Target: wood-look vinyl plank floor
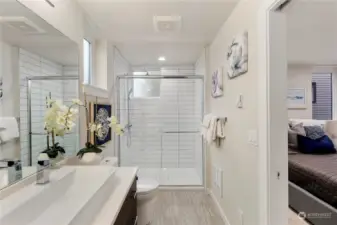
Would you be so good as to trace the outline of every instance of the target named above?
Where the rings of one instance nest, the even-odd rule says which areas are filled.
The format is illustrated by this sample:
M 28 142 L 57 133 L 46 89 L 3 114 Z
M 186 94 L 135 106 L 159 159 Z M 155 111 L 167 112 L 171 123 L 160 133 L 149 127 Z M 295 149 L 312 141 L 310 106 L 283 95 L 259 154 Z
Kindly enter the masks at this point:
M 210 196 L 203 191 L 161 191 L 158 193 L 157 206 L 155 212 L 155 218 L 151 225 L 224 225 L 219 212 L 218 211 Z
M 225 225 L 215 204 L 209 195 L 203 191 L 159 191 L 157 200 L 156 205 L 155 214 L 155 218 L 150 225 Z M 295 213 L 289 209 L 288 225 L 310 225 L 303 220 L 298 218 L 296 213 Z

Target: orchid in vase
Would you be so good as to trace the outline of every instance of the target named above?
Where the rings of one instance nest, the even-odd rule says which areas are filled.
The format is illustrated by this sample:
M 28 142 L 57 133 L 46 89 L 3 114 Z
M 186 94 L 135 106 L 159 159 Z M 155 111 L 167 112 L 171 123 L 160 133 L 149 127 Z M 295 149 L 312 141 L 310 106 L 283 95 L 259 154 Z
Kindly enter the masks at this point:
M 51 99 L 47 99 L 47 110 L 44 119 L 44 128 L 47 133 L 47 148 L 41 153 L 46 153 L 50 159 L 54 159 L 61 155 L 65 154 L 65 149 L 58 144 L 60 143 L 55 143 L 55 138 L 56 136 L 60 137 L 64 137 L 66 133 L 71 131 L 75 125 L 75 121 L 77 117 L 78 113 L 78 109 L 74 108 L 78 105 L 74 100 L 69 107 L 65 105 L 60 101 L 53 100 Z M 50 136 L 52 140 L 52 146 L 50 146 Z
M 88 116 L 89 112 L 86 100 L 84 105 L 80 100 L 76 99 L 72 100 L 72 104 L 68 107 L 69 106 L 64 105 L 59 101 L 49 99 L 47 102 L 48 106 L 45 118 L 45 129 L 47 132 L 47 149 L 42 153 L 47 153 L 50 158 L 55 158 L 59 153 L 64 154 L 65 150 L 56 143 L 55 142 L 55 136 L 63 137 L 67 133 L 71 131 L 76 124 L 75 122 L 78 117 L 78 109 L 75 107 L 84 107 L 86 114 L 86 123 L 87 139 L 85 145 L 76 155 L 81 159 L 85 153 L 94 153 L 98 154 L 101 153 L 104 146 L 99 146 L 94 143 L 90 143 L 90 134 L 93 133 L 100 138 L 103 134 L 103 124 L 97 121 L 93 123 L 89 123 L 89 119 Z M 119 135 L 123 134 L 123 129 L 118 123 L 116 117 L 112 116 L 113 117 L 107 118 L 109 126 L 115 134 Z M 49 136 L 53 137 L 52 138 L 52 147 L 49 147 Z
M 87 130 L 87 140 L 84 148 L 81 149 L 77 154 L 77 156 L 81 159 L 85 153 L 94 153 L 99 154 L 103 152 L 102 148 L 106 147 L 101 145 L 100 146 L 94 143 L 91 143 L 89 139 L 90 137 L 90 133 L 92 133 L 98 137 L 102 137 L 104 135 L 103 132 L 103 124 L 97 121 L 93 122 L 94 123 L 89 123 L 88 118 L 88 110 L 86 106 L 85 104 L 86 114 L 86 120 L 88 129 Z M 108 125 L 111 129 L 116 135 L 121 135 L 123 134 L 123 130 L 120 124 L 118 124 L 117 120 L 118 119 L 114 116 L 111 117 L 106 119 L 109 123 Z

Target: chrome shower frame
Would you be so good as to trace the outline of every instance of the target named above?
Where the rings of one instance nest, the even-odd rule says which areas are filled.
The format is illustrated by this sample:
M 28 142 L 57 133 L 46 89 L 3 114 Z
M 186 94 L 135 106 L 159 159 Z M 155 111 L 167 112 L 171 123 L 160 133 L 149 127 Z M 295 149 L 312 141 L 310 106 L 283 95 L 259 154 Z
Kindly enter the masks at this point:
M 32 166 L 32 134 L 33 136 L 32 129 L 32 120 L 31 116 L 32 114 L 31 110 L 32 110 L 31 102 L 32 98 L 31 99 L 32 89 L 31 91 L 32 85 L 32 81 L 41 80 L 51 81 L 54 80 L 79 80 L 79 77 L 77 76 L 37 76 L 33 77 L 28 77 L 26 78 L 27 82 L 27 103 L 28 109 L 27 107 L 28 115 L 28 140 L 29 156 L 28 158 L 29 166 Z
M 204 116 L 205 112 L 205 100 L 204 102 L 205 96 L 205 89 L 204 76 L 202 75 L 118 75 L 116 78 L 115 87 L 117 87 L 116 90 L 116 101 L 115 114 L 119 122 L 121 117 L 120 112 L 120 99 L 121 95 L 120 91 L 121 91 L 120 87 L 121 83 L 120 84 L 121 79 L 184 79 L 201 80 L 202 84 L 202 90 L 201 97 L 202 95 L 201 104 L 201 120 Z M 202 182 L 202 187 L 206 188 L 207 173 L 206 170 L 206 163 L 205 142 L 202 138 L 202 169 L 203 173 Z M 118 137 L 114 139 L 117 140 L 117 151 L 115 151 L 115 156 L 117 153 L 118 159 L 118 165 L 121 166 L 121 143 L 120 136 L 116 136 Z

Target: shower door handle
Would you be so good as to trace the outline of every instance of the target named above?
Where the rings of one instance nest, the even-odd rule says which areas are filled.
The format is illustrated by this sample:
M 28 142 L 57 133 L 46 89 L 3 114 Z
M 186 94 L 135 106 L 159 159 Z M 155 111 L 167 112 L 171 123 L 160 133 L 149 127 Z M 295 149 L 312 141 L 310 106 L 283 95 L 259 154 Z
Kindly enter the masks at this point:
M 198 134 L 201 132 L 197 131 L 164 131 L 163 133 L 162 131 L 161 140 L 161 167 L 162 169 L 163 153 L 163 135 L 166 134 L 179 134 L 177 135 L 182 134 Z M 181 167 L 179 166 L 180 164 L 180 148 L 178 147 L 178 167 Z M 179 146 L 179 137 L 178 139 L 178 144 Z

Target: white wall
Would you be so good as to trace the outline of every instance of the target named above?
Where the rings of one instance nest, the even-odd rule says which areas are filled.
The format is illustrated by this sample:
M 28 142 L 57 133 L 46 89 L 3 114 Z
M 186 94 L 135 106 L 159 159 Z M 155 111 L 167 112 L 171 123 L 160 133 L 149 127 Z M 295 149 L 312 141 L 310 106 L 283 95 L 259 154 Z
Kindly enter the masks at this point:
M 19 78 L 18 65 L 19 49 L 9 44 L 2 40 L 1 30 L 2 28 L 0 24 L 0 76 L 3 80 L 3 94 L 4 96 L 2 100 L 0 100 L 0 116 L 12 116 L 19 117 L 19 102 L 18 104 L 19 96 Z M 7 107 L 1 107 L 2 105 Z
M 76 1 L 71 0 L 65 1 L 54 1 L 56 7 L 52 7 L 44 1 L 19 0 L 17 0 L 31 10 L 51 25 L 61 32 L 66 36 L 75 42 L 82 46 L 82 42 L 84 34 L 84 16 L 81 8 Z
M 257 103 L 258 97 L 257 95 L 258 91 L 257 52 L 258 34 L 257 29 L 258 23 L 258 14 L 262 1 L 256 0 L 241 0 L 236 7 L 227 21 L 226 21 L 209 48 L 209 69 L 207 73 L 206 83 L 206 111 L 211 112 L 219 116 L 228 117 L 228 122 L 225 129 L 226 135 L 226 139 L 220 149 L 212 146 L 208 149 L 209 157 L 207 166 L 208 174 L 213 173 L 212 166 L 217 164 L 223 171 L 223 198 L 220 194 L 221 190 L 212 187 L 210 179 L 208 182 L 208 188 L 210 188 L 219 202 L 231 225 L 237 225 L 241 224 L 241 220 L 239 210 L 243 211 L 243 220 L 250 225 L 259 225 L 259 206 L 260 202 L 259 195 L 259 176 L 258 172 L 259 165 L 258 161 L 259 149 L 255 146 L 248 143 L 248 135 L 249 131 L 257 131 L 258 124 Z M 245 31 L 246 29 L 249 34 L 249 72 L 229 81 L 226 71 L 228 67 L 226 60 L 226 54 L 234 36 Z M 224 67 L 224 96 L 213 100 L 210 94 L 211 86 L 210 77 L 212 72 L 220 67 Z M 236 108 L 236 102 L 240 94 L 243 94 L 243 109 Z
M 93 57 L 94 63 L 94 74 L 93 81 L 95 86 L 103 89 L 108 90 L 107 76 L 109 75 L 108 66 L 108 61 L 107 63 L 108 57 L 108 46 L 109 44 L 107 40 L 96 40 L 94 46 L 94 53 Z
M 291 118 L 308 119 L 312 119 L 312 78 L 313 66 L 305 65 L 288 65 L 288 88 L 305 88 L 306 92 L 306 104 L 307 108 L 303 109 L 288 109 L 288 117 Z
M 2 36 L 2 27 L 0 24 L 0 78 L 3 82 L 2 88 L 3 92 L 3 96 L 0 100 L 0 117 L 20 117 L 20 110 L 19 79 L 19 74 L 18 70 L 19 66 L 18 60 L 19 56 L 19 49 L 3 41 Z M 18 142 L 10 142 L 0 147 L 0 159 L 5 158 L 13 158 L 20 159 L 20 146 Z
M 287 51 L 288 61 L 292 63 L 311 64 L 320 64 L 324 65 L 335 64 L 337 59 L 337 53 L 335 50 L 337 47 L 337 30 L 333 24 L 336 19 L 336 14 L 337 10 L 335 1 L 293 1 L 292 6 L 288 7 L 287 16 Z

